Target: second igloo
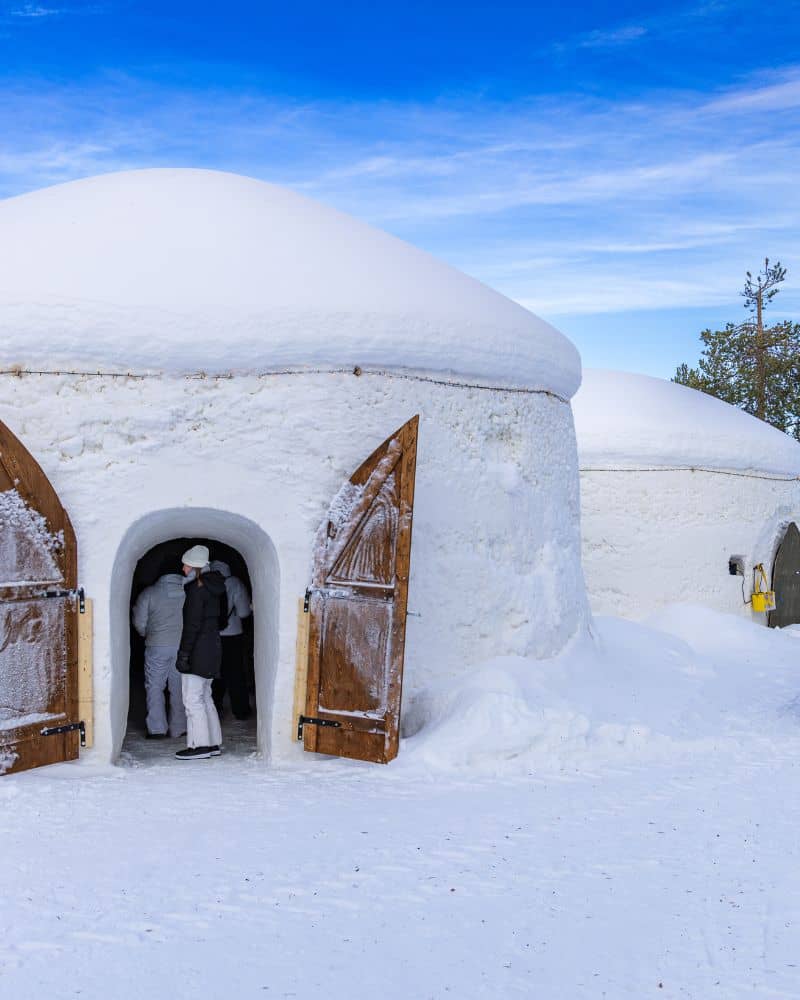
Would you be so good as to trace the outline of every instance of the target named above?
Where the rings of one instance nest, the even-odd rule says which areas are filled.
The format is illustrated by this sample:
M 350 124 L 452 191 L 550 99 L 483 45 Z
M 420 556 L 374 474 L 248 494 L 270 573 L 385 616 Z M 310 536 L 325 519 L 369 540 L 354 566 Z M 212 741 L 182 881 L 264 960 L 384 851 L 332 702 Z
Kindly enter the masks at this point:
M 726 612 L 742 614 L 775 626 L 800 621 L 800 443 L 775 428 L 722 401 L 678 384 L 640 374 L 584 369 L 583 384 L 573 403 L 580 464 L 583 566 L 593 613 L 641 618 L 672 602 L 692 602 Z M 777 609 L 770 613 L 756 613 L 750 600 L 759 564 L 764 566 L 767 586 L 776 592 Z

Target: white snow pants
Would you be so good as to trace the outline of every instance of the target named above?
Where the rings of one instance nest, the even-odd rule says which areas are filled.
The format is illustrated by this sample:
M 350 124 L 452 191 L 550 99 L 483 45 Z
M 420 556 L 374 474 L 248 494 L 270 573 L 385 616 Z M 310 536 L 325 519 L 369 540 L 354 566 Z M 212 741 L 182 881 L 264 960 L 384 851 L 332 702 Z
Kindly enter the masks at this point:
M 177 647 L 146 645 L 144 663 L 147 711 L 146 724 L 148 733 L 165 734 L 175 737 L 182 735 L 186 730 L 186 718 L 182 693 L 181 676 L 176 669 Z M 170 699 L 169 726 L 167 719 L 165 699 L 165 691 L 168 687 Z
M 187 747 L 192 748 L 196 747 L 219 746 L 222 741 L 220 722 L 212 696 L 212 680 L 192 674 L 182 674 L 183 701 L 185 706 L 187 721 Z

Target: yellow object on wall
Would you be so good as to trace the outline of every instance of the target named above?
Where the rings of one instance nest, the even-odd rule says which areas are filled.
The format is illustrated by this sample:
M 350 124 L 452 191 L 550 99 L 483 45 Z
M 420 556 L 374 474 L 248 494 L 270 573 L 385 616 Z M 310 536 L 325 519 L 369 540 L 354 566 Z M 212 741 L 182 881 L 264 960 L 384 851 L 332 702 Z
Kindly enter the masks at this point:
M 754 589 L 751 599 L 752 609 L 756 612 L 766 612 L 776 609 L 775 591 L 770 590 L 764 568 L 762 564 L 757 564 L 754 568 Z
M 774 591 L 763 591 L 752 594 L 752 607 L 755 612 L 766 612 L 775 609 L 776 605 L 775 600 L 775 595 Z

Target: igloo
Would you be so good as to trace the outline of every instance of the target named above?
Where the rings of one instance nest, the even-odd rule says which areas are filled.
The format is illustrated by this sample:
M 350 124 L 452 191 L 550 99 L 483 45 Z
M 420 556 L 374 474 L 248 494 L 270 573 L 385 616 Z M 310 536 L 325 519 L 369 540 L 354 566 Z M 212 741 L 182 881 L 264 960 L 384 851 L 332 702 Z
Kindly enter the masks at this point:
M 367 733 L 380 760 L 394 756 L 388 718 L 404 697 L 433 682 L 454 683 L 478 661 L 500 654 L 551 657 L 587 622 L 588 611 L 581 574 L 577 460 L 570 402 L 581 376 L 575 347 L 551 326 L 487 287 L 393 237 L 279 187 L 233 175 L 199 170 L 149 170 L 114 174 L 63 185 L 0 202 L 0 495 L 21 497 L 33 523 L 41 513 L 59 555 L 58 580 L 29 579 L 20 564 L 0 578 L 0 617 L 28 605 L 41 620 L 46 600 L 64 601 L 66 625 L 38 629 L 66 640 L 59 677 L 72 670 L 79 587 L 94 607 L 92 703 L 95 759 L 116 760 L 125 735 L 128 706 L 132 577 L 145 556 L 171 539 L 203 537 L 240 554 L 252 587 L 258 746 L 265 761 L 299 756 L 297 694 L 304 593 L 309 620 L 308 688 L 320 689 L 299 703 L 317 711 L 304 733 L 307 748 L 346 755 Z M 23 705 L 0 710 L 0 738 L 17 769 L 31 764 L 26 753 L 75 755 L 77 734 L 40 735 L 77 722 L 78 705 L 64 678 L 60 702 L 34 705 L 35 722 L 21 726 Z M 26 635 L 6 631 L 0 666 L 19 687 L 29 657 Z M 10 545 L 8 521 L 0 515 L 0 546 Z
M 692 602 L 776 626 L 800 620 L 800 443 L 767 424 L 715 398 L 671 382 L 643 375 L 584 369 L 582 385 L 573 402 L 580 466 L 583 565 L 592 612 L 640 618 L 672 602 Z M 750 599 L 754 587 L 775 589 L 777 608 L 771 612 L 755 612 Z M 754 569 L 764 566 L 765 583 Z

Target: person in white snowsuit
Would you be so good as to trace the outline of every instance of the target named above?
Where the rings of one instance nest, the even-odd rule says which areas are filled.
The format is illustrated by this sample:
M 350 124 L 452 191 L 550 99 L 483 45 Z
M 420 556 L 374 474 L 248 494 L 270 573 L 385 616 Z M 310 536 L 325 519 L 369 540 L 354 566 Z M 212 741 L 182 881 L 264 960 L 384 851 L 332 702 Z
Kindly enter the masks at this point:
M 222 641 L 222 655 L 221 676 L 213 681 L 213 698 L 219 713 L 221 714 L 226 690 L 229 696 L 234 717 L 242 721 L 250 716 L 250 704 L 244 665 L 244 641 L 242 620 L 252 614 L 252 604 L 246 587 L 242 580 L 232 575 L 229 565 L 222 561 L 216 560 L 211 563 L 211 569 L 220 573 L 224 577 L 228 604 L 227 625 L 220 633 Z
M 133 608 L 133 623 L 136 630 L 145 640 L 144 670 L 147 708 L 146 726 L 148 738 L 182 736 L 186 731 L 186 716 L 183 702 L 181 677 L 175 666 L 183 628 L 184 578 L 180 573 L 168 573 L 160 577 L 157 582 L 142 591 Z M 169 689 L 169 720 L 166 713 L 165 689 Z

